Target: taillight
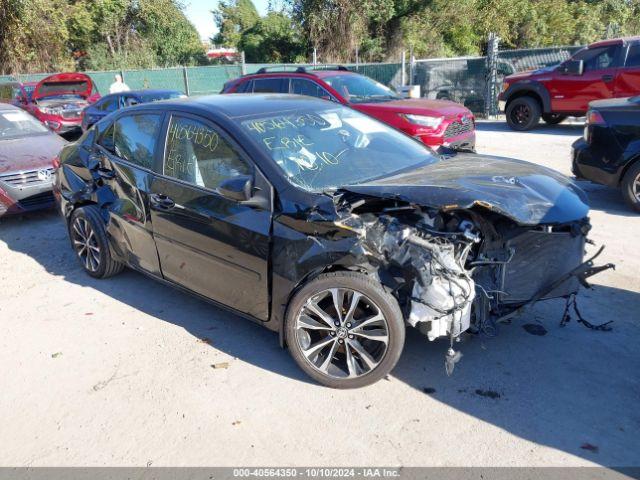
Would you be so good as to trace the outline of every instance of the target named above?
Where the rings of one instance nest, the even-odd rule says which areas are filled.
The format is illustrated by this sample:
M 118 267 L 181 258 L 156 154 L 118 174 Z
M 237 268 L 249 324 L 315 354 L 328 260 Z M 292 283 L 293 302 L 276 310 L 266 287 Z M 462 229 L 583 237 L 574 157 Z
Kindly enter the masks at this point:
M 590 110 L 587 113 L 585 126 L 583 134 L 584 139 L 587 143 L 591 143 L 592 137 L 592 126 L 601 125 L 605 125 L 606 123 L 604 119 L 598 111 Z
M 599 125 L 605 124 L 605 121 L 601 114 L 597 111 L 590 110 L 587 114 L 587 124 L 594 125 Z

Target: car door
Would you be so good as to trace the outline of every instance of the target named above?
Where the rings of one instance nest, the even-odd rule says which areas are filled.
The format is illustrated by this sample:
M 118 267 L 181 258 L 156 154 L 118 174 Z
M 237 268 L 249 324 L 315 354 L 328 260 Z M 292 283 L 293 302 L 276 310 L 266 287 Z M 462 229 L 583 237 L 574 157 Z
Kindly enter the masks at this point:
M 261 206 L 231 199 L 220 194 L 220 187 L 226 180 L 251 176 L 257 189 L 271 197 L 271 189 L 266 180 L 235 142 L 216 125 L 203 118 L 182 113 L 173 113 L 168 121 L 165 148 L 161 170 L 151 185 L 151 213 L 155 239 L 164 278 L 220 303 L 262 320 L 268 320 L 268 263 L 271 216 L 270 200 Z
M 573 60 L 582 60 L 584 64 L 583 75 L 563 74 L 558 70 L 554 71 L 554 80 L 548 83 L 551 99 L 552 111 L 557 112 L 578 113 L 587 111 L 589 102 L 598 99 L 612 98 L 614 95 L 618 62 L 621 45 L 610 45 L 582 50 L 574 55 Z
M 627 97 L 640 95 L 640 43 L 635 43 L 630 45 L 627 51 L 624 67 L 619 70 L 616 80 L 615 97 Z
M 136 112 L 135 114 L 121 115 L 99 133 L 91 158 L 96 173 L 101 177 L 102 185 L 97 193 L 108 201 L 109 222 L 107 228 L 112 244 L 119 254 L 125 256 L 130 265 L 159 276 L 160 268 L 157 251 L 154 243 L 148 197 L 156 156 L 162 145 L 161 137 L 163 114 L 156 112 Z

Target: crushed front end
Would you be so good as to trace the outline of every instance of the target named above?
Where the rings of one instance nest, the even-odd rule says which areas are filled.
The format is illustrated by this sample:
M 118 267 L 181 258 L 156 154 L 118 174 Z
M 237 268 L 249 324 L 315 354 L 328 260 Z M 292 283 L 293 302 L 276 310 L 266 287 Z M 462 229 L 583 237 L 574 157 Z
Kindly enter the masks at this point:
M 507 217 L 478 206 L 450 211 L 422 206 L 400 200 L 373 198 L 346 192 L 337 199 L 337 209 L 340 215 L 339 226 L 356 232 L 363 252 L 382 283 L 392 290 L 400 305 L 408 324 L 417 328 L 431 340 L 441 337 L 449 337 L 451 344 L 447 354 L 447 373 L 451 372 L 460 355 L 453 351 L 454 340 L 465 331 L 495 335 L 497 322 L 506 321 L 521 312 L 523 308 L 538 301 L 556 298 L 569 298 L 576 293 L 587 277 L 612 266 L 593 267 L 591 260 L 584 262 L 585 245 L 590 227 L 588 218 L 557 224 L 521 225 Z

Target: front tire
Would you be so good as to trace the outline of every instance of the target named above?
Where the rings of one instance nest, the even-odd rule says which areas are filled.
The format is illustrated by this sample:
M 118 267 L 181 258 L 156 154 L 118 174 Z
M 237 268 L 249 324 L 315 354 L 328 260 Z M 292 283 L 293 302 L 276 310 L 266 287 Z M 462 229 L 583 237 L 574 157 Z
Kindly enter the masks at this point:
M 541 109 L 538 101 L 531 97 L 527 96 L 523 96 L 510 101 L 507 106 L 505 113 L 507 122 L 510 128 L 517 131 L 525 131 L 530 130 L 538 125 L 541 117 Z
M 394 368 L 403 350 L 405 335 L 404 321 L 396 299 L 378 282 L 363 274 L 352 272 L 336 272 L 321 275 L 304 286 L 293 298 L 289 305 L 285 322 L 285 336 L 290 353 L 303 371 L 318 382 L 331 388 L 357 388 L 371 384 L 383 378 Z
M 542 114 L 542 118 L 545 122 L 546 124 L 551 125 L 555 125 L 559 124 L 565 120 L 568 117 L 563 115 L 557 114 L 549 113 L 547 114 Z
M 72 213 L 69 223 L 69 235 L 72 246 L 83 269 L 86 273 L 95 278 L 108 278 L 122 271 L 124 265 L 111 257 L 104 223 L 96 206 L 91 205 L 78 208 Z
M 637 160 L 629 169 L 624 176 L 621 184 L 622 194 L 626 201 L 635 211 L 640 212 L 640 160 Z

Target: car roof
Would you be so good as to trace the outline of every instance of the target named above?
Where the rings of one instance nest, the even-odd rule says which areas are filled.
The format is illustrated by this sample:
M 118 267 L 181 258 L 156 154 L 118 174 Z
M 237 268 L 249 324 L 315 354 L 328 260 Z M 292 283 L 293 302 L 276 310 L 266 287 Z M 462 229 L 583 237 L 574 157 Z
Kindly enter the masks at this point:
M 173 108 L 177 110 L 210 113 L 217 115 L 222 115 L 231 119 L 249 116 L 267 115 L 274 113 L 282 113 L 308 107 L 312 105 L 327 106 L 326 100 L 311 97 L 287 94 L 226 94 L 224 95 L 214 95 L 165 100 L 157 102 L 141 104 L 122 110 L 126 112 L 143 109 L 165 110 Z
M 635 42 L 640 42 L 640 36 L 632 36 L 630 37 L 624 37 L 612 39 L 608 39 L 596 42 L 589 45 L 588 48 L 593 48 L 614 45 L 625 44 Z
M 154 95 L 160 94 L 171 93 L 181 94 L 182 92 L 172 89 L 142 89 L 138 90 L 130 90 L 119 92 L 111 93 L 103 96 L 102 98 L 106 98 L 114 96 L 123 95 L 135 95 L 143 97 L 145 96 Z
M 244 76 L 241 78 L 250 78 L 263 77 L 268 78 L 272 76 L 310 77 L 308 76 L 322 78 L 338 74 L 355 75 L 359 75 L 359 73 L 349 70 L 345 67 L 327 68 L 319 68 L 315 69 L 312 67 L 310 68 L 300 67 L 295 70 L 271 70 L 261 69 L 256 72 Z

